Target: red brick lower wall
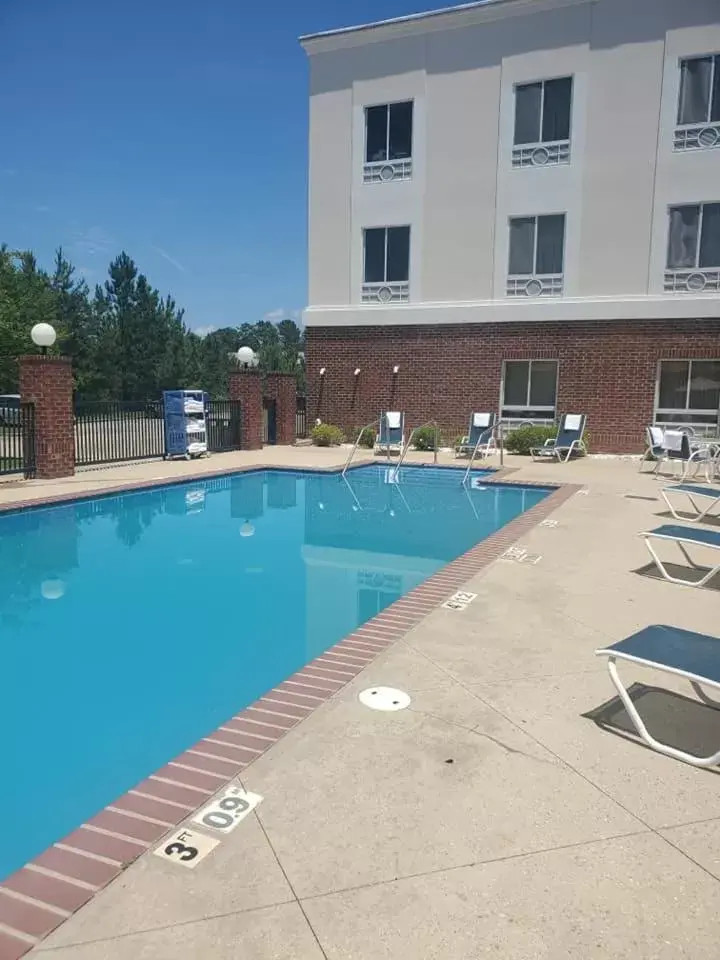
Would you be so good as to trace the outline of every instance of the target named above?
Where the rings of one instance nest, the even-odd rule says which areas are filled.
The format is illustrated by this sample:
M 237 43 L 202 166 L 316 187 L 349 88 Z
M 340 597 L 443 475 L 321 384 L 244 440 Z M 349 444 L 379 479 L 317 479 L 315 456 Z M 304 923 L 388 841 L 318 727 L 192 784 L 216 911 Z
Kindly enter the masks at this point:
M 502 367 L 505 360 L 549 359 L 559 361 L 557 412 L 586 412 L 594 452 L 641 452 L 644 427 L 652 421 L 658 360 L 674 359 L 720 359 L 720 320 L 705 319 L 688 321 L 617 321 L 389 327 L 307 327 L 305 351 L 308 383 L 308 422 L 318 417 L 347 429 L 360 427 L 377 417 L 382 409 L 404 409 L 408 430 L 434 417 L 446 432 L 464 433 L 472 410 L 499 410 Z M 352 374 L 357 366 L 362 370 L 357 378 Z M 321 367 L 326 367 L 325 377 L 318 376 Z M 400 373 L 392 374 L 396 363 Z

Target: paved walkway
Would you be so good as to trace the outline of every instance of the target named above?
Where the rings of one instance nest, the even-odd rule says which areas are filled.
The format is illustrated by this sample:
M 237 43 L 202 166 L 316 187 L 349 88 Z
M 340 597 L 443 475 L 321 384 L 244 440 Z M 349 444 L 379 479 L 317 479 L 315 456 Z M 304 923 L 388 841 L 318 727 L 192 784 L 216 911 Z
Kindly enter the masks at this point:
M 243 784 L 265 799 L 195 870 L 184 870 L 148 853 L 30 954 L 48 960 L 392 960 L 475 960 L 492 957 L 507 960 L 716 960 L 720 952 L 720 782 L 716 774 L 666 759 L 592 722 L 590 712 L 621 728 L 628 720 L 617 706 L 607 672 L 592 651 L 648 623 L 663 622 L 718 633 L 718 591 L 683 589 L 637 573 L 648 559 L 637 532 L 658 522 L 658 481 L 638 475 L 636 462 L 590 460 L 561 466 L 514 461 L 518 479 L 562 479 L 587 486 L 552 515 L 558 526 L 537 527 L 521 544 L 543 558 L 536 565 L 497 561 L 467 585 L 478 598 L 462 612 L 439 608 L 243 773 Z M 681 697 L 656 689 L 657 676 L 629 669 L 653 729 L 683 745 L 702 749 L 720 736 L 720 715 Z M 411 708 L 397 713 L 373 713 L 358 702 L 358 692 L 376 683 L 401 688 L 412 696 Z M 278 450 L 236 455 L 232 461 L 330 465 L 338 460 L 338 451 Z M 112 471 L 116 483 L 188 470 L 186 464 L 153 464 Z M 97 474 L 57 484 L 23 485 L 22 492 L 98 488 L 107 481 Z M 13 494 L 0 485 L 0 500 Z

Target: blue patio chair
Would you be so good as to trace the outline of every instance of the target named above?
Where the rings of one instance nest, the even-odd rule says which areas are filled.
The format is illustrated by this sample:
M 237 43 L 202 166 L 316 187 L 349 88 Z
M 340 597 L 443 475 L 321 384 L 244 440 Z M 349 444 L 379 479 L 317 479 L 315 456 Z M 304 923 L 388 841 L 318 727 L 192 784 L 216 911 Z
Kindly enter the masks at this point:
M 481 455 L 487 455 L 495 447 L 494 430 L 496 413 L 476 412 L 471 415 L 468 434 L 463 437 L 455 449 L 456 458 L 463 455 L 471 456 L 476 452 Z
M 607 657 L 610 677 L 627 712 L 639 736 L 649 747 L 663 754 L 699 767 L 711 767 L 720 763 L 720 750 L 709 757 L 700 757 L 656 740 L 648 731 L 618 673 L 616 661 L 621 660 L 662 671 L 688 680 L 698 697 L 707 705 L 720 708 L 720 701 L 712 700 L 702 688 L 702 684 L 720 690 L 720 638 L 697 633 L 666 625 L 651 625 L 609 647 L 596 650 L 596 655 Z
M 586 414 L 566 414 L 561 418 L 559 431 L 555 439 L 548 439 L 543 447 L 530 449 L 533 460 L 556 459 L 560 462 L 567 462 L 574 453 L 582 452 L 587 453 L 583 438 L 586 422 Z
M 646 546 L 659 572 L 664 579 L 670 582 L 682 585 L 702 587 L 720 571 L 720 555 L 714 566 L 707 567 L 696 564 L 690 557 L 686 545 L 698 546 L 720 551 L 720 531 L 702 529 L 684 526 L 677 524 L 666 524 L 652 530 L 639 534 L 644 538 Z M 676 577 L 668 573 L 665 563 L 659 558 L 653 546 L 653 541 L 669 541 L 676 544 L 687 562 L 693 569 L 706 572 L 699 580 L 689 580 Z
M 720 488 L 716 487 L 682 483 L 662 488 L 661 493 L 674 519 L 690 522 L 699 522 L 712 515 L 711 511 L 720 504 Z M 689 502 L 696 515 L 679 514 L 670 499 L 669 494 L 682 494 Z M 704 498 L 709 502 L 703 507 L 696 502 L 695 498 Z
M 395 411 L 389 411 L 381 414 L 378 434 L 375 446 L 375 452 L 389 453 L 394 452 L 402 452 L 405 443 L 404 426 L 404 413 Z

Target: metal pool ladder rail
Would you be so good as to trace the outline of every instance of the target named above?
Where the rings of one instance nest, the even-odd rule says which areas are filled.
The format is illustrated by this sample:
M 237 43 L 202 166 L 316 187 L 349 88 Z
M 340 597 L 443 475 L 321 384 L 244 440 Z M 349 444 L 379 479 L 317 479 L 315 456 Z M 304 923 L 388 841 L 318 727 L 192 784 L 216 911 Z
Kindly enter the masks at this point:
M 502 467 L 504 463 L 504 421 L 500 420 L 495 423 L 493 430 L 493 434 L 495 438 L 496 444 L 499 450 L 500 460 L 500 466 Z M 471 472 L 474 461 L 475 460 L 482 436 L 482 433 L 478 438 L 463 478 L 462 484 L 466 485 Z
M 357 450 L 361 437 L 365 430 L 375 426 L 377 421 L 373 420 L 359 430 L 356 440 L 343 468 L 341 476 L 344 477 Z
M 428 426 L 433 426 L 435 429 L 434 456 L 433 464 L 437 464 L 437 455 L 439 435 L 439 428 L 436 420 L 431 420 L 413 429 L 405 446 L 395 469 L 395 476 L 397 477 L 413 438 L 416 432 Z

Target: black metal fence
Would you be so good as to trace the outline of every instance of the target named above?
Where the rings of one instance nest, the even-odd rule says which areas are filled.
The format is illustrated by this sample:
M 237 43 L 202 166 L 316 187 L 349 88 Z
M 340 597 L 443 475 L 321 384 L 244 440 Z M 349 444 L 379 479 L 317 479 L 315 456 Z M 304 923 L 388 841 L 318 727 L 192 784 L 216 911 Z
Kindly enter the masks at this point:
M 306 439 L 308 434 L 307 431 L 307 399 L 305 395 L 297 394 L 296 419 L 296 435 L 298 439 Z
M 75 463 L 82 466 L 163 457 L 165 451 L 163 409 L 163 402 L 101 401 L 97 402 L 80 402 L 76 404 L 74 429 L 75 443 Z
M 207 444 L 209 452 L 223 452 L 241 449 L 242 438 L 241 423 L 241 402 L 236 400 L 212 400 L 208 402 L 206 414 Z
M 27 478 L 34 478 L 36 469 L 35 448 L 35 413 L 34 404 L 27 402 L 11 404 L 0 401 L 0 475 L 22 474 Z

